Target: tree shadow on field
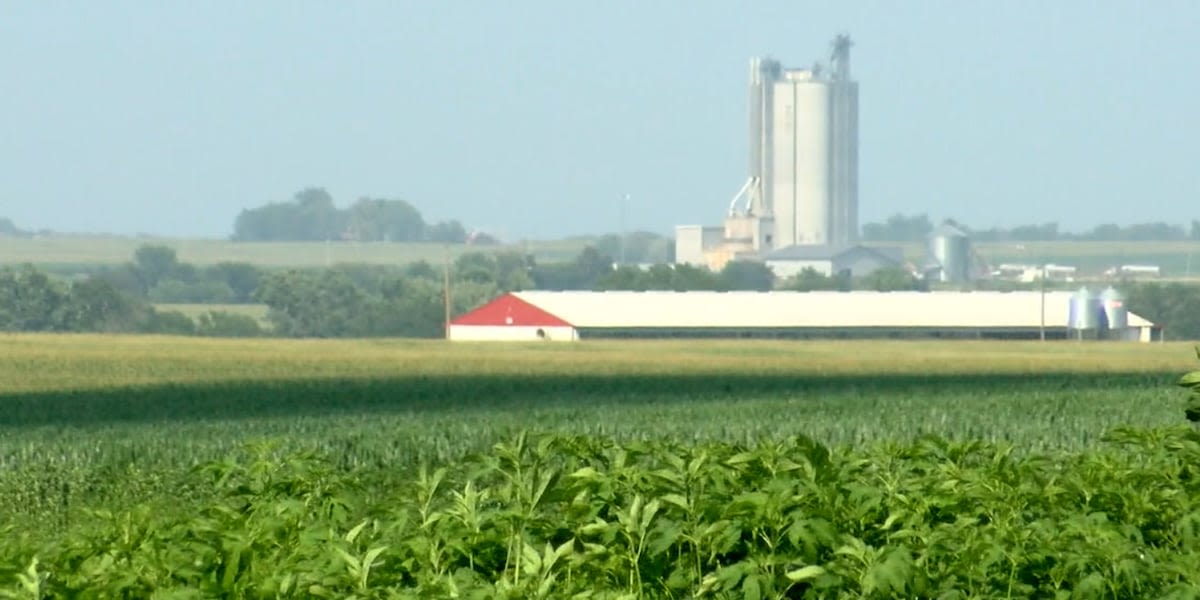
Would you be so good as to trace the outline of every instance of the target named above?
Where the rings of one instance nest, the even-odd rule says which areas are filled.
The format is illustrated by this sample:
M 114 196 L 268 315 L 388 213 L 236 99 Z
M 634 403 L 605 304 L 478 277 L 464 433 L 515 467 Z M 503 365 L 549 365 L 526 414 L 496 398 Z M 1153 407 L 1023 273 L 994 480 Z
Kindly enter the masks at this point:
M 585 403 L 613 406 L 727 399 L 732 402 L 755 396 L 824 397 L 873 398 L 902 395 L 921 396 L 1010 395 L 1024 393 L 1053 393 L 1074 390 L 1142 390 L 1171 385 L 1178 378 L 1176 373 L 1028 374 L 749 375 L 572 375 L 527 377 L 518 375 L 456 376 L 401 376 L 388 378 L 255 380 L 208 383 L 174 383 L 141 387 L 0 395 L 0 427 L 198 420 L 228 420 L 269 417 L 418 412 L 479 409 L 498 410 L 563 407 Z

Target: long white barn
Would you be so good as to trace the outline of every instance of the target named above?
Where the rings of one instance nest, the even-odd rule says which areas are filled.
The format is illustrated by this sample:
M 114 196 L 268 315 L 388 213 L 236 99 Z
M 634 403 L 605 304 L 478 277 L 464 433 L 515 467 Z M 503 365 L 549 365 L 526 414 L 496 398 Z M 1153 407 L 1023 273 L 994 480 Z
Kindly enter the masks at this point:
M 574 340 L 591 338 L 650 337 L 772 337 L 776 338 L 915 337 L 1023 339 L 1065 339 L 1076 334 L 1069 329 L 1072 292 L 1062 292 L 794 292 L 529 291 L 506 294 L 450 322 L 450 340 Z M 1159 329 L 1147 319 L 1128 312 L 1127 327 L 1108 332 L 1106 338 L 1148 342 L 1158 339 Z

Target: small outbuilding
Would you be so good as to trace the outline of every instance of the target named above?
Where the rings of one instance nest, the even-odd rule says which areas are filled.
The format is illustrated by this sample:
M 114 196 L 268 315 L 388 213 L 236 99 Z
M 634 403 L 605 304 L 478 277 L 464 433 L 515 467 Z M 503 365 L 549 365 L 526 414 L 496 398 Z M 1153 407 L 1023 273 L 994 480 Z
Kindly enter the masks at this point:
M 829 277 L 844 273 L 853 277 L 865 276 L 879 269 L 901 267 L 904 263 L 902 248 L 874 247 L 859 245 L 794 245 L 774 250 L 763 257 L 765 264 L 780 278 L 793 277 L 809 267 L 822 275 Z
M 901 338 L 1030 339 L 1068 339 L 1076 333 L 1072 328 L 1072 292 L 968 292 L 946 291 L 922 292 L 797 292 L 531 291 L 508 293 L 451 321 L 448 334 L 450 340 L 559 341 L 602 338 Z M 1120 330 L 1105 332 L 1104 338 L 1146 342 L 1159 339 L 1161 330 L 1142 316 L 1127 312 Z

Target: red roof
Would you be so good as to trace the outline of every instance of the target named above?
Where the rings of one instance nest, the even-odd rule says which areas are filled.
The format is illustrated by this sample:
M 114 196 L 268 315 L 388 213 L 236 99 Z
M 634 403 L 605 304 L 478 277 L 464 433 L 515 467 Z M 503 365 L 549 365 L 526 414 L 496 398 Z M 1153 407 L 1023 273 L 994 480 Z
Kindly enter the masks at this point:
M 571 327 L 572 325 L 560 318 L 510 294 L 505 294 L 482 306 L 466 313 L 451 321 L 451 325 L 505 326 Z

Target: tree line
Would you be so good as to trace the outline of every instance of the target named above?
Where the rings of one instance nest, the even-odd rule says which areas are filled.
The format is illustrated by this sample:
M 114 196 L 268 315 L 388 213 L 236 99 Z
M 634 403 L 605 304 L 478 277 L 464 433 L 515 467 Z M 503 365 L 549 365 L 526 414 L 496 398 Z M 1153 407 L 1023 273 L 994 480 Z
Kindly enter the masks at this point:
M 29 265 L 0 269 L 0 330 L 163 333 L 183 335 L 313 337 L 443 337 L 445 309 L 444 278 L 449 277 L 452 316 L 462 314 L 503 293 L 524 290 L 756 290 L 865 290 L 890 291 L 927 289 L 927 284 L 902 269 L 879 269 L 864 277 L 827 276 L 809 268 L 791 277 L 779 278 L 761 262 L 731 261 L 720 272 L 687 265 L 656 264 L 648 268 L 614 264 L 612 257 L 589 245 L 571 260 L 540 263 L 531 256 L 512 251 L 466 252 L 444 268 L 423 261 L 404 265 L 345 264 L 299 269 L 266 269 L 245 263 L 227 262 L 203 267 L 181 262 L 172 248 L 156 245 L 140 246 L 129 262 L 75 278 L 56 277 Z M 1170 338 L 1200 340 L 1200 287 L 1191 284 L 1121 283 L 1131 310 L 1167 327 Z M 265 326 L 253 317 L 216 308 L 195 317 L 154 307 L 156 303 L 253 304 L 266 306 Z M 1001 281 L 1005 289 L 1020 289 L 1024 284 Z M 992 282 L 976 282 L 978 289 L 992 289 Z
M 1200 241 L 1200 220 L 1193 220 L 1188 227 L 1164 222 L 1153 222 L 1128 225 L 1102 224 L 1081 233 L 1062 231 L 1057 223 L 1023 225 L 1010 228 L 975 229 L 951 219 L 946 221 L 969 234 L 972 240 L 985 242 L 1082 241 L 1110 242 L 1171 241 Z M 908 242 L 923 241 L 934 229 L 934 223 L 927 214 L 908 215 L 896 214 L 881 222 L 863 224 L 863 240 L 882 242 Z
M 366 242 L 419 242 L 464 243 L 468 241 L 469 234 L 463 224 L 456 220 L 432 223 L 426 221 L 420 211 L 407 201 L 398 199 L 360 198 L 345 210 L 337 208 L 330 194 L 323 188 L 310 187 L 297 192 L 290 201 L 269 203 L 261 207 L 241 211 L 235 220 L 231 240 L 251 242 L 352 240 Z M 487 237 L 471 241 L 478 243 L 495 242 Z

